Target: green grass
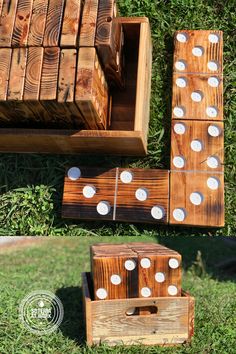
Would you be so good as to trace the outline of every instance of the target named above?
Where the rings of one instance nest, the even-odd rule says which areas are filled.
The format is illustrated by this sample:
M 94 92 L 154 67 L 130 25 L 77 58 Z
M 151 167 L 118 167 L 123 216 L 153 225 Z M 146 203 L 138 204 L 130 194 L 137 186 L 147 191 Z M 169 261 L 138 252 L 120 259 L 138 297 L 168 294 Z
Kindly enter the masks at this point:
M 234 256 L 235 250 L 220 238 L 206 237 L 203 243 L 201 237 L 166 237 L 159 237 L 158 241 L 181 252 L 183 256 L 183 288 L 191 293 L 196 299 L 195 324 L 195 334 L 191 344 L 181 346 L 177 348 L 143 347 L 135 347 L 125 348 L 120 346 L 112 349 L 105 346 L 89 349 L 85 343 L 83 318 L 82 313 L 82 299 L 80 273 L 84 271 L 89 271 L 90 266 L 89 257 L 89 245 L 99 242 L 101 238 L 96 237 L 50 238 L 26 248 L 3 249 L 0 254 L 0 353 L 26 354 L 31 353 L 98 353 L 102 354 L 115 353 L 124 353 L 128 354 L 141 353 L 153 354 L 157 353 L 228 354 L 235 353 L 236 341 L 235 333 L 236 319 L 236 305 L 235 296 L 236 288 L 235 277 L 219 270 L 217 264 Z M 65 316 L 59 330 L 50 335 L 40 336 L 34 335 L 27 331 L 18 320 L 18 308 L 20 302 L 29 292 L 40 289 L 52 291 L 60 298 L 64 306 Z M 139 237 L 126 237 L 122 236 L 115 239 L 116 243 L 140 240 Z M 145 240 L 156 243 L 156 238 L 149 237 Z M 102 242 L 109 242 L 111 237 L 103 237 Z
M 235 68 L 236 60 L 235 31 L 236 14 L 235 9 L 235 1 L 229 0 L 212 1 L 208 0 L 174 0 L 170 1 L 132 0 L 120 0 L 121 14 L 127 16 L 140 16 L 144 15 L 150 18 L 154 48 L 153 59 L 151 114 L 148 149 L 148 156 L 142 159 L 134 158 L 117 158 L 90 156 L 57 156 L 2 154 L 0 158 L 0 235 L 120 235 L 124 234 L 135 235 L 188 235 L 236 235 L 236 196 L 235 192 L 236 182 L 236 85 L 236 75 Z M 80 165 L 117 166 L 169 168 L 171 85 L 173 45 L 173 34 L 176 29 L 219 29 L 224 31 L 224 80 L 225 158 L 226 226 L 220 230 L 212 230 L 193 228 L 181 228 L 126 224 L 90 223 L 61 220 L 60 211 L 65 166 Z

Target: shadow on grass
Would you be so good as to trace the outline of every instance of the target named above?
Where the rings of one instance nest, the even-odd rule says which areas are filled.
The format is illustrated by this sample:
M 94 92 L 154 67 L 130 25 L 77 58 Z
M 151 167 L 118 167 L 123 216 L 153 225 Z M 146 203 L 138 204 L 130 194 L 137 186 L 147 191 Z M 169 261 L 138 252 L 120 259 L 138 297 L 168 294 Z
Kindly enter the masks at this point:
M 59 288 L 56 292 L 56 296 L 58 296 L 62 302 L 64 309 L 64 317 L 60 327 L 61 333 L 62 331 L 63 336 L 67 337 L 75 341 L 78 345 L 85 344 L 85 329 L 83 316 L 82 299 L 82 291 L 81 287 L 67 287 L 65 288 Z

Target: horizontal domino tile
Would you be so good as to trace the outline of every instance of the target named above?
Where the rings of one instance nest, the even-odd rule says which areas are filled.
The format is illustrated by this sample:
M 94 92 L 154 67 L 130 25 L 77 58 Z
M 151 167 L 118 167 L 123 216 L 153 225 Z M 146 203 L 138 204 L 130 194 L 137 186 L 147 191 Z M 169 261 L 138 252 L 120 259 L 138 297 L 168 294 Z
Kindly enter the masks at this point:
M 171 161 L 170 184 L 170 224 L 209 226 L 224 226 L 224 136 L 223 113 L 223 36 L 221 31 L 184 31 L 175 32 L 175 44 L 173 72 L 172 116 L 171 139 Z M 181 187 L 181 192 L 175 192 Z

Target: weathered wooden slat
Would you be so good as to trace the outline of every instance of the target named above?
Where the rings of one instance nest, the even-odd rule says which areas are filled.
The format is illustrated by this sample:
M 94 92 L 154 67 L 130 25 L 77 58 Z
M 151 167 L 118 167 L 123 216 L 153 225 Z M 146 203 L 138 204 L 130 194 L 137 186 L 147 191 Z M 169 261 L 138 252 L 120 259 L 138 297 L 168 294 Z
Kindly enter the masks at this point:
M 46 22 L 47 13 L 49 0 L 34 0 L 33 5 L 32 14 L 29 31 L 28 40 L 28 46 L 42 46 Z
M 58 84 L 58 93 L 57 97 L 58 105 L 63 106 L 66 111 L 68 122 L 71 122 L 71 126 L 76 128 L 83 127 L 87 127 L 86 123 L 74 100 L 75 100 L 75 86 L 76 76 L 77 54 L 77 49 L 62 49 L 60 56 L 60 62 Z
M 46 47 L 50 47 L 57 46 L 59 45 L 59 41 L 61 29 L 63 14 L 64 8 L 64 4 L 65 0 L 50 0 L 49 3 L 46 21 L 46 25 L 44 35 L 43 46 Z
M 28 36 L 29 32 L 29 28 L 32 14 L 33 2 L 33 0 L 18 0 L 17 8 L 14 26 L 12 40 L 12 47 L 23 47 L 27 45 Z
M 40 95 L 40 99 L 41 101 L 50 100 L 56 100 L 57 96 L 57 90 L 58 76 L 59 68 L 60 48 L 58 47 L 54 47 L 50 48 L 45 48 L 44 51 L 42 70 L 41 81 Z
M 0 84 L 1 82 L 0 89 L 0 101 L 6 101 L 7 95 L 8 85 L 10 69 L 11 63 L 12 49 L 8 48 L 0 48 Z
M 100 0 L 99 4 L 97 25 L 95 45 L 96 47 L 105 72 L 106 77 L 110 84 L 115 84 L 122 88 L 124 86 L 123 59 L 123 55 L 124 35 L 122 26 L 120 21 L 115 21 L 116 13 L 116 1 L 112 0 Z
M 0 21 L 0 47 L 11 47 L 11 46 L 13 31 L 15 20 L 16 13 L 18 0 L 3 0 L 1 16 Z
M 8 89 L 7 98 L 7 100 L 16 100 L 21 101 L 23 100 L 24 88 L 25 79 L 26 67 L 28 48 L 14 48 L 12 52 L 12 56 L 10 73 Z
M 63 47 L 72 47 L 76 48 L 77 46 L 78 36 L 81 17 L 82 0 L 66 0 L 64 13 L 63 18 L 62 28 L 60 42 L 60 46 Z
M 103 72 L 98 59 L 95 48 L 80 48 L 78 55 L 77 73 L 75 97 L 75 101 L 90 129 L 106 129 L 108 120 L 109 110 L 109 95 L 107 83 L 104 76 Z
M 92 47 L 95 45 L 96 29 L 97 23 L 98 9 L 98 5 L 99 1 L 97 0 L 86 0 L 84 3 L 81 22 L 81 27 L 79 36 L 78 41 L 79 39 L 79 44 L 78 42 L 79 47 Z

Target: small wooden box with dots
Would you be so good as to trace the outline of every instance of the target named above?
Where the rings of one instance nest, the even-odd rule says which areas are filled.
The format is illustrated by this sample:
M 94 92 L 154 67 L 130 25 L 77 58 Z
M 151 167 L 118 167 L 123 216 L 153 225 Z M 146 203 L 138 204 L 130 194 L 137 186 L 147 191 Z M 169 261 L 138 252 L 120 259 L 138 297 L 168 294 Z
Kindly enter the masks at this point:
M 161 296 L 181 296 L 181 255 L 177 252 L 158 244 L 132 243 L 126 244 L 98 244 L 91 247 L 91 264 L 94 292 L 94 296 L 96 300 L 129 298 L 145 298 Z

